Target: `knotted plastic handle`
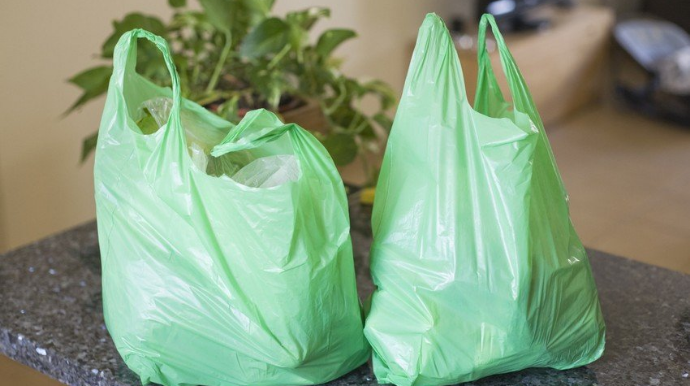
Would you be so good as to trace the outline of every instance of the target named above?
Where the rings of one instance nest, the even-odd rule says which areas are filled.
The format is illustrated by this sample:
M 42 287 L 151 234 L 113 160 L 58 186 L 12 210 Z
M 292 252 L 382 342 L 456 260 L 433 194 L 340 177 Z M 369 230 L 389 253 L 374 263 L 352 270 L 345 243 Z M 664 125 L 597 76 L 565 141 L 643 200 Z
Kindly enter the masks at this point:
M 212 149 L 211 155 L 215 157 L 219 157 L 225 154 L 232 152 L 257 148 L 267 143 L 277 140 L 285 134 L 291 132 L 299 132 L 299 126 L 293 123 L 286 124 L 279 120 L 275 114 L 265 109 L 258 109 L 249 112 L 238 125 L 223 141 Z M 244 137 L 240 137 L 244 131 L 252 127 L 261 129 Z M 299 148 L 294 150 L 298 152 Z
M 234 142 L 230 142 L 217 145 L 214 147 L 211 153 L 215 158 L 231 152 L 253 149 L 278 139 L 283 135 L 297 127 L 297 125 L 293 123 L 274 128 L 266 128 L 256 133 L 240 139 Z

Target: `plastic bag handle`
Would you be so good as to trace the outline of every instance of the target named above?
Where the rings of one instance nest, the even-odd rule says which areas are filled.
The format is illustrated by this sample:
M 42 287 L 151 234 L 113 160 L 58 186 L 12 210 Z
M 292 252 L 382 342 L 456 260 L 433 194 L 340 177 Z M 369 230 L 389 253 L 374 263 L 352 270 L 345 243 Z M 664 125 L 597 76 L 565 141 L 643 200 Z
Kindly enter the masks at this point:
M 496 82 L 493 69 L 489 55 L 486 49 L 486 36 L 487 24 L 490 25 L 497 44 L 500 59 L 503 71 L 507 78 L 510 91 L 512 95 L 513 103 L 518 110 L 528 114 L 531 120 L 538 126 L 542 126 L 541 121 L 531 95 L 526 85 L 526 83 L 515 62 L 513 57 L 508 48 L 492 14 L 483 14 L 480 21 L 478 36 L 478 60 L 479 70 L 478 75 L 477 90 L 481 90 L 480 85 L 487 81 L 491 82 L 490 87 L 494 89 L 503 99 L 503 96 Z
M 486 49 L 486 35 L 487 23 L 491 25 L 492 31 L 496 40 L 502 67 L 507 78 L 510 90 L 513 97 L 513 104 L 517 110 L 527 114 L 538 130 L 541 143 L 549 158 L 552 166 L 551 171 L 556 177 L 563 195 L 567 198 L 567 194 L 564 184 L 556 166 L 556 160 L 547 138 L 543 123 L 539 115 L 535 104 L 524 79 L 517 66 L 512 55 L 507 47 L 493 16 L 489 14 L 483 14 L 480 21 L 478 39 L 478 59 L 479 69 L 477 85 L 477 94 L 475 98 L 475 108 L 479 111 L 484 110 L 484 106 L 479 106 L 486 102 L 481 97 L 480 90 L 484 89 L 481 84 L 489 81 L 488 88 L 505 101 L 502 93 L 496 81 L 490 58 Z
M 178 116 L 181 102 L 181 94 L 179 78 L 175 65 L 170 54 L 170 49 L 166 40 L 161 37 L 143 29 L 134 29 L 122 35 L 115 48 L 113 58 L 113 76 L 116 77 L 117 83 L 122 91 L 125 78 L 128 73 L 135 72 L 137 40 L 140 38 L 145 38 L 154 44 L 161 52 L 171 77 L 172 85 L 173 103 L 169 119 Z M 134 50 L 134 55 L 131 54 Z

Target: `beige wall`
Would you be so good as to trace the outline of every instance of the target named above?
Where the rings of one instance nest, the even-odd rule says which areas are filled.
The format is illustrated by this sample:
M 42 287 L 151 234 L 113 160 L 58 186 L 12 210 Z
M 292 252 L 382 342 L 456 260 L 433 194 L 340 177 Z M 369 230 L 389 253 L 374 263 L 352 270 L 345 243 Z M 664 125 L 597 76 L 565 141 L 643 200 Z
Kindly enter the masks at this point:
M 97 128 L 104 100 L 93 102 L 80 112 L 61 119 L 62 114 L 79 95 L 79 90 L 64 81 L 75 73 L 98 62 L 95 58 L 101 44 L 111 30 L 111 20 L 133 10 L 160 15 L 167 18 L 169 14 L 165 0 L 137 1 L 133 0 L 103 1 L 86 0 L 42 1 L 2 0 L 0 7 L 0 250 L 10 249 L 92 219 L 95 215 L 92 187 L 92 160 L 81 166 L 78 161 L 82 138 Z M 435 11 L 442 16 L 459 13 L 468 7 L 468 1 L 454 0 L 415 1 L 411 0 L 364 0 L 337 1 L 277 0 L 276 11 L 280 13 L 312 5 L 332 7 L 332 17 L 319 28 L 338 26 L 358 30 L 360 38 L 347 44 L 337 53 L 348 60 L 343 70 L 355 76 L 383 78 L 400 90 L 417 28 L 426 12 Z

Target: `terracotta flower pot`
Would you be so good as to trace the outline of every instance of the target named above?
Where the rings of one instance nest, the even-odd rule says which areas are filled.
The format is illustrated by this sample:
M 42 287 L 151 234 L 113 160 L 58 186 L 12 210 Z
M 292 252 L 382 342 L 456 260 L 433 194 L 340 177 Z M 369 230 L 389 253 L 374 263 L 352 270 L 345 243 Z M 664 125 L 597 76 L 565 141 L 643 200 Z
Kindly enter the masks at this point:
M 280 113 L 282 116 L 285 122 L 295 123 L 307 130 L 318 133 L 325 134 L 328 132 L 328 122 L 318 103 L 312 100 L 309 100 L 305 103 L 298 107 Z

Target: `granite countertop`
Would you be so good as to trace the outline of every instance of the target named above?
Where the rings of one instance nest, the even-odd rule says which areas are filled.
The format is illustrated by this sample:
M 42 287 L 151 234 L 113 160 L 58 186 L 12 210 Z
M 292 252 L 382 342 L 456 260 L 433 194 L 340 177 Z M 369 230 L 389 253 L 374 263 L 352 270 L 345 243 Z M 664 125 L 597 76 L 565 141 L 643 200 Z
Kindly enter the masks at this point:
M 0 256 L 0 353 L 70 385 L 134 386 L 141 383 L 126 367 L 116 351 L 104 325 L 101 300 L 100 264 L 95 223 L 92 222 Z M 589 366 L 566 371 L 535 369 L 486 378 L 466 385 L 484 386 L 511 385 L 570 385 L 574 386 L 595 385 L 690 385 L 690 276 L 591 250 L 589 254 L 598 286 L 607 328 L 607 344 L 604 357 Z M 367 256 L 370 240 L 365 231 L 353 230 L 360 295 L 366 295 L 372 288 L 367 271 Z M 328 384 L 335 386 L 377 384 L 369 368 L 365 365 L 346 376 Z M 353 229 L 367 229 L 360 215 L 358 221 L 353 216 Z

